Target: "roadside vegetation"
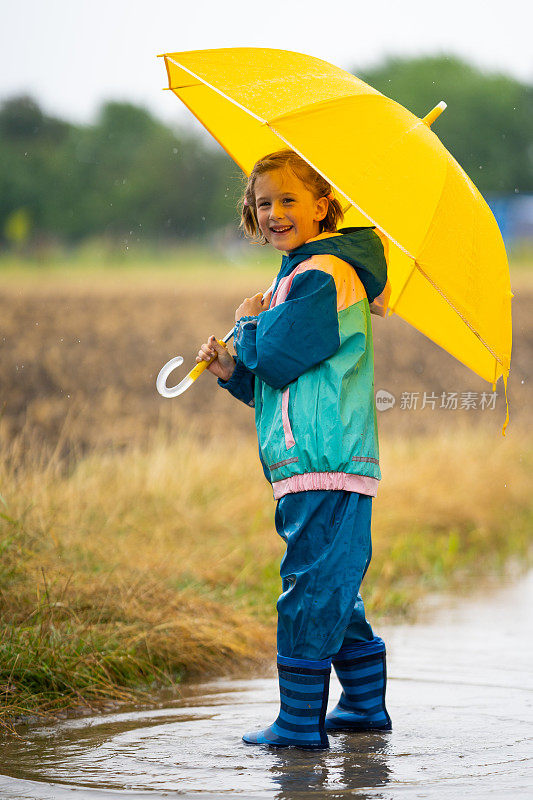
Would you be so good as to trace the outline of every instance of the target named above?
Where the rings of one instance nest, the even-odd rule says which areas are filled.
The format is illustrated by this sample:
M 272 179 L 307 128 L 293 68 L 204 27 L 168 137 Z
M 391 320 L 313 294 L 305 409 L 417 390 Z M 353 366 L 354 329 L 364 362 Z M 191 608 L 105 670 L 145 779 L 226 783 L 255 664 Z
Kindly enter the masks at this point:
M 259 465 L 252 411 L 217 389 L 210 374 L 177 401 L 162 400 L 154 390 L 156 372 L 167 359 L 180 352 L 191 365 L 200 342 L 210 333 L 227 331 L 241 297 L 269 284 L 271 265 L 259 260 L 251 270 L 240 263 L 221 266 L 211 254 L 182 254 L 184 266 L 153 260 L 153 268 L 123 271 L 117 263 L 91 274 L 89 256 L 42 272 L 21 262 L 6 270 L 0 309 L 0 384 L 3 390 L 0 412 L 0 726 L 11 731 L 17 719 L 33 714 L 50 716 L 150 696 L 159 685 L 176 685 L 186 677 L 217 675 L 269 668 L 275 655 L 275 603 L 280 589 L 279 562 L 284 548 L 273 527 L 274 502 Z M 515 334 L 509 392 L 511 420 L 505 438 L 500 435 L 506 409 L 499 385 L 495 410 L 402 411 L 399 404 L 379 416 L 382 481 L 373 514 L 373 559 L 362 593 L 372 619 L 414 619 L 425 594 L 436 591 L 464 592 L 528 568 L 533 512 L 530 476 L 533 458 L 528 381 L 533 347 L 530 270 L 523 264 L 513 274 Z M 486 391 L 487 385 L 395 316 L 373 322 L 376 359 L 376 387 L 394 392 Z
M 4 726 L 29 713 L 49 713 L 82 704 L 94 708 L 111 701 L 131 699 L 134 690 L 179 682 L 184 676 L 217 675 L 270 662 L 275 653 L 275 603 L 279 590 L 278 569 L 283 547 L 273 528 L 274 501 L 258 467 L 255 441 L 243 438 L 228 445 L 223 436 L 179 430 L 172 441 L 157 432 L 147 445 L 91 454 L 67 465 L 57 457 L 29 460 L 14 440 L 2 459 L 0 517 L 0 718 Z M 372 617 L 414 617 L 417 603 L 427 590 L 465 590 L 505 571 L 511 562 L 519 569 L 526 565 L 533 514 L 530 485 L 533 452 L 529 438 L 512 431 L 514 457 L 510 460 L 508 442 L 467 428 L 450 436 L 443 431 L 433 437 L 385 439 L 382 444 L 385 479 L 374 507 L 374 556 L 364 587 L 364 598 Z

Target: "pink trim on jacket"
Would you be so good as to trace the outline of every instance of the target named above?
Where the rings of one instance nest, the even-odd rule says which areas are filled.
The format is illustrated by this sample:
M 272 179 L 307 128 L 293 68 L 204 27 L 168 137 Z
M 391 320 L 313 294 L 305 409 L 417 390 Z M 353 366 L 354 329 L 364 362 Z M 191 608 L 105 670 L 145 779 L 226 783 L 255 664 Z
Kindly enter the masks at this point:
M 289 397 L 289 386 L 282 392 L 282 421 L 286 448 L 289 449 L 295 446 L 295 441 L 291 427 L 288 413 Z
M 285 301 L 291 287 L 293 278 L 296 273 L 296 269 L 287 276 L 281 279 L 276 290 L 271 299 L 269 308 L 272 308 L 280 304 Z
M 361 493 L 376 497 L 379 480 L 373 477 L 339 472 L 308 472 L 310 473 L 298 474 L 272 483 L 273 493 L 276 500 L 287 494 L 303 491 L 322 490 L 341 490 Z

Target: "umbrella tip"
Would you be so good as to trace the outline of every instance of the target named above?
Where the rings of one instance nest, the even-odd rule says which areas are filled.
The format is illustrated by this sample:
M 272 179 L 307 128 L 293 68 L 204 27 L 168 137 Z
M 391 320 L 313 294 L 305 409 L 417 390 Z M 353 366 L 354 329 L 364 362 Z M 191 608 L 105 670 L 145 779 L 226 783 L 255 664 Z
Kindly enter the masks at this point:
M 447 107 L 446 102 L 440 101 L 422 120 L 429 128 L 433 123 Z

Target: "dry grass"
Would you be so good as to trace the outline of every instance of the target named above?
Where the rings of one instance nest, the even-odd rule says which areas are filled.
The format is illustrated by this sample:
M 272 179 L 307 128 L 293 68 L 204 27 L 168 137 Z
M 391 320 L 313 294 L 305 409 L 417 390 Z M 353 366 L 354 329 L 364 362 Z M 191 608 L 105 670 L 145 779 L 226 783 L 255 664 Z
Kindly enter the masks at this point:
M 264 266 L 249 273 L 235 269 L 227 282 L 221 272 L 204 270 L 202 287 L 180 273 L 141 275 L 130 281 L 119 275 L 77 282 L 27 274 L 25 282 L 6 281 L 0 312 L 0 383 L 2 390 L 0 504 L 0 717 L 4 722 L 31 711 L 42 713 L 83 702 L 95 705 L 129 696 L 135 687 L 179 680 L 183 675 L 215 673 L 272 659 L 275 649 L 274 622 L 282 543 L 274 533 L 272 496 L 258 463 L 251 411 L 217 389 L 209 374 L 177 402 L 162 400 L 153 387 L 159 366 L 178 351 L 192 363 L 196 346 L 208 333 L 228 330 L 237 301 L 268 281 Z M 515 341 L 510 385 L 511 421 L 505 440 L 499 435 L 505 412 L 501 401 L 495 412 L 389 411 L 379 416 L 384 479 L 374 509 L 374 558 L 363 590 L 371 615 L 411 615 L 424 591 L 449 587 L 456 589 L 504 570 L 512 558 L 526 564 L 532 519 L 530 415 L 527 379 L 533 352 L 530 289 L 527 284 L 515 298 Z M 488 386 L 399 320 L 375 321 L 376 387 L 393 391 L 484 391 Z
M 83 701 L 97 704 L 109 698 L 124 698 L 138 683 L 173 682 L 185 674 L 219 673 L 240 664 L 257 664 L 274 655 L 275 601 L 280 589 L 278 573 L 282 544 L 273 530 L 274 503 L 258 464 L 255 441 L 245 438 L 233 442 L 231 450 L 223 437 L 176 430 L 173 441 L 158 433 L 148 445 L 91 454 L 68 466 L 58 458 L 29 463 L 13 445 L 0 474 L 3 489 L 0 543 L 2 549 L 0 677 L 5 719 L 35 709 L 46 710 Z M 513 434 L 516 459 L 509 460 L 509 443 L 466 429 L 452 437 L 383 440 L 385 478 L 374 510 L 374 559 L 363 589 L 368 610 L 374 615 L 411 615 L 419 597 L 427 590 L 461 586 L 464 580 L 501 572 L 512 556 L 527 561 L 532 515 L 530 484 L 532 448 L 526 437 Z
M 234 491 L 238 467 L 227 470 L 227 450 L 222 444 L 199 447 L 197 439 L 182 435 L 174 446 L 156 440 L 147 450 L 133 447 L 126 452 L 94 453 L 67 468 L 61 459 L 39 459 L 33 465 L 13 446 L 0 475 L 3 492 L 0 525 L 0 546 L 2 550 L 0 676 L 6 713 L 17 714 L 35 708 L 50 708 L 79 701 L 98 702 L 140 682 L 173 681 L 185 673 L 215 673 L 236 663 L 260 661 L 274 645 L 271 629 L 255 618 L 253 604 L 241 597 L 240 581 L 255 556 L 273 562 L 276 545 L 267 535 L 265 486 L 258 480 L 241 496 Z M 250 519 L 249 502 L 259 510 Z M 251 444 L 242 454 L 252 456 Z M 264 536 L 255 536 L 260 525 Z

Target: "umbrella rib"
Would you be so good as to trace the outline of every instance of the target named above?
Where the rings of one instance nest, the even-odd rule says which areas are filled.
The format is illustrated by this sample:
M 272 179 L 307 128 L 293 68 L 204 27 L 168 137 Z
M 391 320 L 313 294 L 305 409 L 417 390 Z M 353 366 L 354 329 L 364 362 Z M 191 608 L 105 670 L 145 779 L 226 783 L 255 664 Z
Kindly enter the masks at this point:
M 290 111 L 285 112 L 269 119 L 269 125 L 275 123 L 284 122 L 305 113 L 316 110 L 326 105 L 330 105 L 338 102 L 344 100 L 352 99 L 361 95 L 349 93 L 335 95 L 311 102 L 294 108 Z M 392 103 L 396 102 L 388 98 L 376 90 L 364 96 L 372 96 L 379 97 L 390 100 Z
M 176 61 L 169 56 L 165 56 L 165 59 L 167 59 L 180 69 L 182 69 L 195 78 L 207 87 L 238 107 L 264 125 L 267 121 L 265 120 L 216 87 L 211 84 L 194 72 Z M 168 86 L 172 89 L 179 89 L 183 87 L 176 87 Z
M 391 310 L 397 314 L 396 309 L 415 271 L 416 267 L 416 259 L 412 259 L 412 266 L 408 276 L 403 285 L 395 301 L 393 306 L 391 306 Z
M 436 283 L 422 268 L 419 263 L 415 259 L 415 266 L 424 277 L 430 284 L 450 306 L 471 331 L 480 341 L 493 357 L 501 366 L 504 371 L 506 371 L 505 367 L 500 357 L 499 358 L 493 349 L 475 329 L 458 308 L 453 303 Z

